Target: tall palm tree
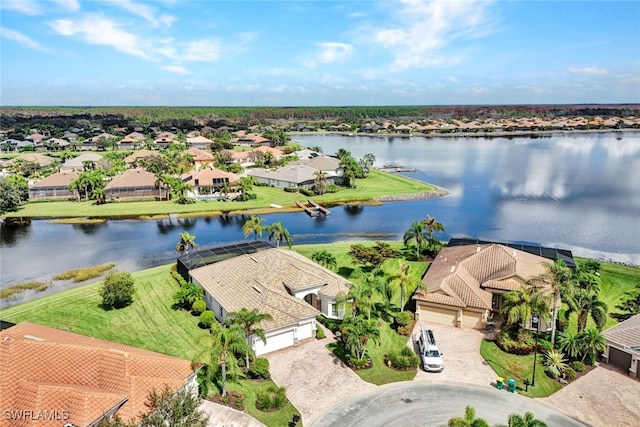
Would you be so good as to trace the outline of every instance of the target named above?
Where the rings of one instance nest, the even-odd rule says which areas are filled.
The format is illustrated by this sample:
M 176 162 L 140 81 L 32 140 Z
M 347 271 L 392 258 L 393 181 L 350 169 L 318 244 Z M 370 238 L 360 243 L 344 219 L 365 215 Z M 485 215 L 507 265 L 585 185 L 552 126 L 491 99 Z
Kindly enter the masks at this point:
M 428 251 L 433 255 L 437 253 L 439 242 L 435 235 L 439 233 L 443 233 L 446 232 L 444 225 L 433 217 L 428 215 L 427 219 L 422 221 L 425 227 L 426 242 Z
M 565 302 L 570 305 L 572 304 L 572 298 L 574 290 L 572 280 L 572 275 L 571 271 L 562 260 L 556 260 L 556 263 L 544 263 L 545 273 L 532 281 L 541 281 L 548 284 L 550 288 L 549 294 L 552 301 L 552 324 L 551 339 L 552 345 L 555 341 L 556 323 L 558 309 L 561 303 Z
M 314 252 L 311 256 L 311 260 L 329 269 L 333 269 L 337 268 L 337 261 L 334 255 L 326 250 L 322 250 L 317 252 Z
M 380 332 L 375 319 L 367 319 L 362 316 L 353 316 L 345 318 L 341 331 L 342 335 L 342 339 L 347 350 L 355 359 L 362 360 L 365 356 L 366 345 L 370 341 L 380 344 Z
M 283 227 L 283 222 L 274 223 L 267 227 L 269 234 L 269 242 L 273 238 L 276 242 L 276 247 L 280 247 L 280 242 L 285 241 L 290 249 L 291 247 L 291 238 L 288 230 Z
M 245 350 L 245 363 L 248 370 L 250 367 L 250 354 L 251 348 L 249 339 L 253 335 L 255 335 L 262 340 L 265 345 L 267 340 L 263 329 L 256 327 L 261 321 L 269 320 L 273 317 L 267 313 L 259 313 L 257 309 L 250 310 L 243 308 L 238 312 L 229 313 L 227 321 L 230 324 L 239 325 L 243 330 L 245 339 L 247 343 L 247 347 Z
M 262 224 L 265 220 L 255 215 L 251 215 L 249 219 L 244 222 L 243 229 L 244 237 L 247 238 L 252 232 L 254 235 L 254 240 L 257 240 L 258 236 L 261 236 L 264 230 L 264 226 Z
M 318 170 L 313 173 L 314 177 L 314 187 L 316 194 L 321 195 L 324 193 L 327 180 L 327 175 L 324 171 L 320 170 Z
M 530 412 L 527 412 L 522 416 L 518 414 L 513 414 L 509 415 L 508 422 L 508 427 L 547 427 L 546 423 L 540 420 L 535 418 L 534 414 Z
M 589 328 L 580 334 L 580 340 L 582 344 L 582 348 L 584 352 L 582 359 L 583 363 L 589 355 L 595 359 L 597 353 L 606 349 L 606 340 L 600 331 L 594 328 Z
M 608 308 L 606 303 L 599 299 L 598 293 L 590 293 L 582 288 L 575 291 L 574 300 L 574 306 L 578 314 L 577 325 L 577 332 L 581 333 L 585 330 L 588 318 L 590 316 L 600 331 L 606 325 Z M 571 312 L 574 308 L 572 306 L 567 312 Z
M 198 247 L 198 246 L 195 242 L 195 238 L 196 236 L 185 231 L 179 234 L 180 239 L 176 246 L 176 252 L 183 253 L 187 254 L 191 248 Z
M 207 340 L 207 344 L 199 356 L 196 360 L 207 364 L 205 371 L 205 378 L 208 383 L 212 383 L 218 377 L 221 383 L 221 395 L 226 397 L 227 391 L 226 383 L 229 375 L 232 379 L 236 378 L 238 374 L 237 355 L 245 352 L 247 345 L 242 327 L 238 325 L 232 325 L 228 327 L 215 323 L 212 326 L 210 334 L 206 336 Z
M 543 320 L 548 318 L 548 306 L 541 288 L 534 286 L 526 285 L 517 290 L 511 291 L 504 294 L 503 299 L 502 311 L 508 324 L 515 324 L 520 323 L 521 327 L 527 327 L 533 314 L 538 314 Z
M 447 426 L 450 427 L 490 427 L 490 424 L 485 420 L 481 418 L 476 418 L 476 414 L 475 409 L 471 406 L 467 406 L 465 409 L 465 414 L 464 418 L 460 417 L 454 417 L 449 420 Z
M 406 246 L 411 240 L 415 243 L 416 249 L 416 259 L 420 259 L 420 254 L 424 244 L 424 242 L 427 237 L 425 229 L 425 225 L 419 221 L 413 221 L 410 228 L 404 233 L 403 241 Z
M 405 307 L 405 303 L 409 296 L 409 292 L 416 287 L 421 285 L 422 283 L 418 278 L 410 274 L 410 265 L 399 261 L 399 271 L 396 273 L 391 281 L 392 286 L 400 288 L 400 295 L 401 299 L 400 306 L 400 310 L 404 311 Z

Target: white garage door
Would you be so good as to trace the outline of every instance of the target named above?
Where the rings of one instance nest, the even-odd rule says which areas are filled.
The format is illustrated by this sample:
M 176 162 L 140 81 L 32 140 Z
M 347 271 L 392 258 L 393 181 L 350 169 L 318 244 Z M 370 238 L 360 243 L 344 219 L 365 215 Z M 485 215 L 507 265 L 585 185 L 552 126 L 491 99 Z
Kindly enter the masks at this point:
M 313 321 L 310 321 L 297 327 L 296 336 L 298 340 L 299 341 L 305 339 L 314 337 L 314 330 L 315 330 Z
M 260 355 L 281 349 L 289 347 L 294 345 L 294 333 L 292 329 L 275 334 L 266 336 L 267 340 L 266 344 L 262 343 L 264 342 L 258 338 L 255 342 L 255 351 L 256 355 Z
M 484 325 L 483 324 L 483 313 L 474 312 L 470 311 L 463 310 L 462 319 L 462 327 L 468 327 L 476 329 L 482 329 Z
M 448 325 L 457 326 L 457 310 L 448 310 L 443 308 L 420 305 L 419 317 L 420 321 L 432 322 L 435 323 Z

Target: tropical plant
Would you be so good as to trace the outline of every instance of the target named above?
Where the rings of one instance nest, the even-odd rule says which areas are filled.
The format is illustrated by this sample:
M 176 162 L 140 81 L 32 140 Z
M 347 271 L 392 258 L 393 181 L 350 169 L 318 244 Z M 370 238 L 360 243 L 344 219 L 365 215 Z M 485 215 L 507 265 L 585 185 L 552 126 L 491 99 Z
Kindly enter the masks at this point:
M 428 236 L 425 229 L 425 225 L 419 221 L 413 221 L 410 228 L 405 232 L 403 238 L 403 242 L 406 247 L 409 247 L 408 243 L 413 242 L 415 246 L 416 254 L 415 253 L 416 259 L 420 259 L 420 255 L 423 248 L 425 240 L 428 239 Z
M 244 332 L 244 336 L 247 343 L 247 347 L 245 350 L 245 366 L 250 369 L 250 354 L 252 351 L 250 344 L 250 337 L 254 335 L 261 339 L 265 345 L 267 340 L 263 329 L 257 327 L 258 324 L 266 320 L 269 320 L 273 317 L 267 313 L 260 313 L 256 308 L 249 310 L 243 307 L 240 311 L 230 313 L 226 321 L 227 324 L 240 326 Z
M 548 370 L 553 376 L 555 378 L 559 377 L 562 373 L 568 366 L 566 363 L 565 354 L 561 352 L 554 349 L 552 349 L 546 352 L 545 357 L 544 363 Z
M 584 289 L 577 289 L 574 294 L 573 305 L 567 312 L 568 313 L 572 312 L 574 308 L 578 312 L 577 324 L 577 332 L 582 333 L 585 329 L 589 315 L 596 325 L 599 331 L 606 325 L 608 307 L 606 303 L 600 300 L 597 293 L 591 293 Z
M 201 326 L 206 329 L 210 329 L 214 323 L 215 319 L 214 313 L 210 310 L 206 310 L 201 313 L 199 317 L 199 321 Z
M 202 288 L 198 284 L 191 282 L 185 282 L 176 292 L 173 298 L 176 305 L 184 308 L 188 308 L 192 307 L 195 302 L 203 298 L 204 293 Z
M 275 385 L 271 385 L 263 390 L 258 391 L 256 395 L 256 408 L 263 411 L 275 410 L 279 409 L 283 406 L 286 401 L 286 391 L 285 387 L 279 387 Z
M 216 380 L 220 380 L 220 390 L 223 397 L 227 395 L 227 379 L 235 380 L 239 373 L 238 365 L 236 355 L 244 353 L 247 345 L 244 335 L 243 329 L 238 325 L 233 325 L 226 327 L 222 325 L 214 323 L 209 335 L 205 336 L 206 344 L 203 350 L 194 362 L 203 362 L 207 365 L 205 365 L 202 378 L 206 384 L 211 384 Z
M 269 367 L 270 369 L 270 364 L 268 359 L 264 357 L 258 357 L 252 366 L 247 368 L 247 373 L 250 378 L 257 379 L 270 379 L 270 374 Z
M 254 240 L 257 240 L 259 236 L 261 236 L 264 230 L 264 226 L 262 224 L 264 221 L 264 219 L 252 214 L 249 219 L 245 221 L 243 225 L 243 229 L 244 237 L 247 238 L 252 232 L 254 235 Z
M 550 290 L 549 294 L 551 299 L 552 311 L 552 320 L 551 343 L 555 344 L 556 322 L 558 309 L 561 302 L 565 302 L 571 307 L 573 300 L 573 292 L 572 273 L 563 260 L 556 260 L 556 263 L 544 263 L 545 273 L 532 281 L 542 281 L 550 286 Z
M 195 238 L 196 236 L 185 231 L 179 234 L 180 239 L 176 246 L 176 252 L 181 253 L 188 254 L 189 250 L 195 247 L 198 247 L 198 244 L 195 243 Z
M 442 233 L 446 232 L 444 225 L 433 217 L 428 215 L 427 219 L 421 222 L 425 227 L 425 232 L 426 238 L 425 245 L 427 250 L 429 254 L 433 256 L 438 252 L 440 244 L 439 240 L 436 238 L 436 234 Z
M 349 248 L 348 255 L 352 258 L 354 262 L 365 266 L 369 266 L 375 269 L 379 268 L 386 259 L 398 257 L 400 254 L 387 243 L 383 242 L 375 242 L 374 246 L 366 246 L 360 243 L 351 245 Z
M 522 327 L 527 327 L 531 319 L 533 314 L 538 314 L 541 320 L 548 319 L 548 306 L 541 288 L 531 285 L 523 285 L 520 289 L 508 292 L 504 294 L 503 299 L 502 312 L 506 319 L 506 322 L 511 325 L 518 324 Z
M 401 301 L 400 304 L 400 310 L 404 312 L 405 306 L 405 302 L 410 296 L 410 292 L 417 287 L 422 285 L 422 281 L 410 273 L 410 265 L 399 261 L 399 269 L 391 281 L 392 286 L 397 286 L 400 290 Z
M 360 360 L 364 359 L 365 355 L 366 346 L 369 341 L 380 344 L 380 332 L 375 319 L 367 319 L 363 316 L 359 315 L 357 316 L 350 316 L 345 318 L 341 330 L 341 338 L 345 348 L 353 358 Z
M 622 311 L 622 314 L 616 314 L 616 317 L 620 318 L 621 320 L 625 320 L 637 314 L 640 314 L 640 282 L 634 288 L 627 292 L 625 292 L 621 298 L 621 302 L 615 307 Z
M 197 315 L 199 315 L 206 310 L 206 304 L 204 300 L 200 299 L 197 299 L 192 305 L 192 312 Z
M 318 170 L 314 172 L 314 190 L 316 194 L 321 195 L 325 192 L 325 189 L 327 180 L 327 176 L 325 172 L 320 170 Z
M 325 267 L 333 270 L 333 269 L 337 268 L 337 261 L 334 255 L 329 252 L 330 251 L 324 250 L 320 250 L 322 251 L 314 252 L 311 256 L 311 260 Z
M 284 227 L 282 222 L 276 222 L 267 227 L 266 228 L 269 233 L 269 242 L 273 238 L 276 242 L 276 247 L 279 247 L 281 242 L 284 241 L 286 242 L 289 248 L 291 248 L 291 239 L 289 231 Z
M 0 180 L 0 215 L 9 212 L 15 211 L 21 203 L 21 197 L 22 191 L 16 186 L 11 184 L 7 178 L 2 177 Z
M 547 427 L 547 424 L 540 420 L 535 418 L 534 414 L 530 412 L 527 412 L 522 416 L 518 414 L 513 414 L 509 415 L 508 422 L 508 427 Z
M 563 352 L 572 359 L 577 358 L 581 354 L 582 350 L 582 345 L 581 340 L 579 334 L 566 331 L 558 334 L 557 343 L 559 350 Z
M 490 427 L 490 424 L 485 420 L 481 418 L 476 418 L 476 414 L 475 409 L 471 406 L 467 406 L 465 409 L 465 417 L 454 417 L 448 420 L 448 427 Z
M 588 356 L 590 361 L 594 360 L 598 352 L 603 352 L 606 348 L 606 340 L 604 336 L 598 329 L 592 328 L 588 328 L 583 332 L 579 335 L 582 346 L 583 352 L 583 356 L 581 360 L 584 363 Z
M 102 305 L 106 308 L 122 308 L 132 303 L 135 290 L 133 276 L 127 272 L 114 271 L 107 274 L 100 289 L 100 294 L 102 298 Z

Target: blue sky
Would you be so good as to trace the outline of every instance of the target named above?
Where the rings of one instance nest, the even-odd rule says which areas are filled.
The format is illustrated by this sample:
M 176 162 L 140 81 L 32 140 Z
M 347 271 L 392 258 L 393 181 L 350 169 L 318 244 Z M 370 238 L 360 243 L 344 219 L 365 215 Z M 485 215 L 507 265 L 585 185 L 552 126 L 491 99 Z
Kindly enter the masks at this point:
M 579 103 L 640 103 L 640 1 L 496 1 L 486 0 L 282 1 L 90 0 L 0 0 L 1 105 L 99 105 L 260 106 L 514 104 Z

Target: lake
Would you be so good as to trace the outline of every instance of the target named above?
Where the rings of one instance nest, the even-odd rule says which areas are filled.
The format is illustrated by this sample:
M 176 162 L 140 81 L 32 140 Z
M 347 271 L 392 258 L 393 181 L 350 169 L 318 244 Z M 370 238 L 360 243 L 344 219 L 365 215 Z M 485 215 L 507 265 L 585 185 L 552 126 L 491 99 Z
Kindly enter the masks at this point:
M 551 137 L 477 138 L 377 137 L 324 135 L 295 135 L 292 139 L 308 146 L 319 146 L 329 155 L 344 147 L 358 158 L 369 152 L 375 154 L 377 166 L 392 163 L 417 169 L 404 175 L 447 188 L 452 194 L 442 198 L 386 203 L 382 206 L 335 206 L 330 217 L 311 218 L 303 213 L 265 215 L 265 225 L 281 221 L 291 234 L 294 243 L 315 243 L 358 239 L 399 240 L 413 221 L 433 215 L 446 226 L 447 234 L 441 237 L 471 237 L 488 240 L 531 243 L 570 249 L 577 255 L 640 265 L 640 132 L 625 132 L 623 137 L 615 133 L 560 134 Z M 157 221 L 116 220 L 97 225 L 54 225 L 45 220 L 37 220 L 24 227 L 1 227 L 0 274 L 2 287 L 31 280 L 44 280 L 53 274 L 77 267 L 116 262 L 119 268 L 134 271 L 174 260 L 178 234 L 185 230 L 196 235 L 196 241 L 202 247 L 244 240 L 241 227 L 246 217 L 169 219 Z M 63 284 L 54 286 L 43 294 L 56 292 Z

